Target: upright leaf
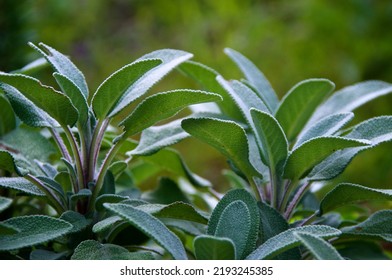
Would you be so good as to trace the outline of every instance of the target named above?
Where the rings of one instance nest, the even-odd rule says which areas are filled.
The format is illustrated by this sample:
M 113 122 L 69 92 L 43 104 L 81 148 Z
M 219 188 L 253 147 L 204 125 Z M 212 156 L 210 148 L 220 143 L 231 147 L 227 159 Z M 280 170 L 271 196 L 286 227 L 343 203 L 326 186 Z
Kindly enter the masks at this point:
M 315 110 L 328 95 L 331 94 L 335 86 L 331 81 L 324 79 L 310 79 L 301 82 L 294 86 L 284 97 L 276 112 L 276 118 L 281 125 L 289 141 L 293 141 L 298 134 L 305 125 Z
M 339 254 L 335 248 L 333 248 L 331 244 L 319 237 L 315 235 L 311 234 L 298 232 L 294 232 L 294 236 L 314 255 L 316 259 L 323 260 L 343 260 L 342 256 Z
M 237 124 L 231 121 L 225 121 L 212 118 L 189 118 L 182 121 L 182 128 L 190 134 L 214 147 L 231 160 L 232 160 L 237 167 L 249 178 L 251 178 L 258 175 L 258 173 L 249 161 L 248 141 L 244 130 Z
M 370 143 L 363 140 L 358 140 L 339 137 L 327 136 L 329 137 L 322 137 L 314 138 L 304 143 L 300 146 L 291 152 L 286 163 L 284 175 L 285 178 L 296 179 L 302 178 L 307 175 L 315 165 L 319 163 L 327 157 L 337 150 L 353 147 L 366 146 Z
M 386 189 L 375 189 L 366 187 L 359 185 L 346 183 L 342 183 L 337 186 L 325 196 L 322 200 L 320 204 L 320 215 L 326 212 L 330 211 L 347 204 L 355 203 L 360 201 L 375 200 L 392 200 L 392 190 Z
M 269 82 L 265 77 L 263 73 L 247 58 L 238 52 L 232 49 L 226 48 L 225 52 L 237 65 L 251 85 L 255 88 L 258 94 L 263 101 L 268 107 L 270 112 L 275 112 L 278 106 L 278 99 L 276 94 L 271 86 Z
M 193 243 L 195 254 L 197 260 L 234 260 L 236 256 L 235 251 L 235 246 L 233 242 L 229 238 L 213 236 L 205 235 L 200 235 L 195 238 Z
M 339 230 L 328 226 L 320 225 L 310 225 L 301 227 L 289 229 L 269 239 L 248 256 L 246 260 L 255 260 L 270 259 L 277 255 L 290 249 L 298 246 L 301 242 L 297 238 L 294 233 L 306 233 L 311 234 L 318 237 L 325 238 L 329 238 L 338 236 L 342 233 Z
M 104 204 L 105 207 L 120 216 L 127 221 L 136 227 L 160 245 L 167 250 L 174 259 L 187 259 L 186 253 L 182 244 L 178 237 L 171 232 L 163 223 L 156 218 L 145 212 L 129 205 L 121 204 Z
M 69 232 L 73 227 L 71 224 L 65 221 L 47 216 L 31 215 L 33 216 L 22 216 L 9 219 L 3 222 L 3 224 L 8 225 L 18 230 L 18 232 L 10 235 L 0 235 L 0 251 L 5 251 L 14 250 L 39 244 L 55 239 Z

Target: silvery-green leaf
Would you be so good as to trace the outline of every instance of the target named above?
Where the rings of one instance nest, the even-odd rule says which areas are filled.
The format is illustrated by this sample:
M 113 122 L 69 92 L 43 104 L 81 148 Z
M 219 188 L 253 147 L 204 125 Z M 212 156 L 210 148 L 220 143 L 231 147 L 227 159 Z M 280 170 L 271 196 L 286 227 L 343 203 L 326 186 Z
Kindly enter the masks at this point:
M 307 233 L 295 232 L 294 231 L 294 236 L 309 250 L 316 259 L 323 260 L 343 260 L 343 258 L 332 245 L 323 239 L 315 235 Z
M 221 237 L 206 235 L 199 235 L 194 240 L 194 247 L 195 255 L 197 260 L 234 260 L 236 257 L 235 250 L 235 246 L 233 242 L 230 238 Z

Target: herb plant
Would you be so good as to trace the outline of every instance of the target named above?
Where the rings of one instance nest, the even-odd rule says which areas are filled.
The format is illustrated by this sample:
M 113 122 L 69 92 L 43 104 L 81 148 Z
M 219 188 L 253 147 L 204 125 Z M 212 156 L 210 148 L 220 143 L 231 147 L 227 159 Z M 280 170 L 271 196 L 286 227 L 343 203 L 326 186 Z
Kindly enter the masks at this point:
M 226 80 L 214 70 L 197 62 L 186 62 L 179 67 L 185 74 L 193 78 L 208 90 L 219 93 L 224 99 L 211 111 L 216 115 L 207 117 L 191 117 L 182 121 L 182 128 L 193 136 L 219 150 L 229 161 L 232 171 L 226 173 L 235 190 L 229 191 L 218 204 L 210 217 L 206 234 L 196 237 L 194 244 L 196 257 L 203 259 L 295 259 L 306 258 L 329 259 L 358 258 L 386 258 L 391 256 L 390 247 L 392 228 L 392 210 L 376 208 L 374 213 L 359 202 L 374 200 L 392 200 L 392 189 L 376 189 L 355 184 L 343 183 L 334 186 L 326 195 L 316 196 L 312 186 L 326 186 L 328 182 L 342 173 L 356 155 L 392 139 L 392 116 L 382 116 L 369 119 L 351 127 L 346 127 L 354 116 L 353 110 L 373 99 L 392 92 L 392 84 L 379 81 L 362 82 L 342 89 L 334 93 L 335 84 L 326 79 L 308 79 L 297 84 L 280 100 L 263 74 L 248 58 L 231 49 L 225 49 L 226 53 L 236 64 L 245 76 L 244 80 Z

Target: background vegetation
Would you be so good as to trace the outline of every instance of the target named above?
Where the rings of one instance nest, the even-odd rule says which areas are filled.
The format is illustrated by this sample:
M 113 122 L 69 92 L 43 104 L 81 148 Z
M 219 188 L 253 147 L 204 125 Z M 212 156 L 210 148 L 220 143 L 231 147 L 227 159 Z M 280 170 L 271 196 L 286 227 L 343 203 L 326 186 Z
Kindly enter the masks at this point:
M 195 59 L 215 69 L 227 78 L 240 78 L 239 72 L 223 52 L 224 46 L 236 49 L 255 62 L 271 82 L 280 97 L 292 86 L 302 80 L 314 77 L 328 78 L 336 83 L 337 89 L 364 80 L 375 79 L 392 82 L 392 31 L 392 2 L 387 0 L 310 1 L 306 0 L 286 1 L 228 0 L 221 1 L 173 0 L 169 1 L 151 0 L 113 0 L 103 1 L 75 0 L 59 1 L 0 0 L 0 71 L 10 71 L 20 67 L 37 57 L 36 53 L 26 45 L 27 41 L 44 42 L 71 56 L 87 77 L 92 90 L 110 73 L 146 53 L 161 48 L 172 48 L 181 49 L 194 53 Z M 390 162 L 391 142 L 358 156 L 348 170 L 338 179 L 379 188 L 390 187 L 392 179 L 392 166 Z M 227 165 L 215 151 L 195 140 L 189 139 L 176 147 L 182 151 L 191 169 L 214 182 L 217 187 L 225 187 L 227 183 L 221 175 L 221 169 Z M 392 95 L 375 101 L 358 111 L 356 122 L 371 116 L 391 114 Z M 177 73 L 176 79 L 168 79 L 158 85 L 164 89 L 197 86 Z M 52 79 L 48 70 L 41 75 L 48 75 L 48 84 Z M 202 148 L 209 156 L 200 153 Z

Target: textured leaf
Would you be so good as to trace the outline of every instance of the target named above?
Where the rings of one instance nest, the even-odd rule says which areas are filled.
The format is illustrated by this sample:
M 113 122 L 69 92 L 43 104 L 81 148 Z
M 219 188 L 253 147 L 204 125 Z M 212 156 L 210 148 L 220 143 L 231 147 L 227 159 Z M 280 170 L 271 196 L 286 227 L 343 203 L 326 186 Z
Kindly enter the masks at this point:
M 218 103 L 217 104 L 224 115 L 228 116 L 233 119 L 242 121 L 243 119 L 242 115 L 239 109 L 225 89 L 218 83 L 217 78 L 219 75 L 219 73 L 209 67 L 197 62 L 191 61 L 187 61 L 179 66 L 179 70 L 189 77 L 193 78 L 197 82 L 206 90 L 217 93 L 223 97 L 223 101 Z
M 110 228 L 117 223 L 124 220 L 121 217 L 117 216 L 111 216 L 98 222 L 93 226 L 92 231 L 95 233 L 99 233 L 106 230 Z
M 23 177 L 24 171 L 19 169 L 16 165 L 15 161 L 13 157 L 8 151 L 0 150 L 0 170 L 5 170 L 11 173 L 15 173 L 14 172 Z
M 14 234 L 0 236 L 0 251 L 6 251 L 13 250 L 36 245 L 55 239 L 69 232 L 73 227 L 71 224 L 65 221 L 47 216 L 35 216 L 23 216 L 9 219 L 3 222 L 6 225 L 16 228 L 18 232 Z
M 9 101 L 12 106 L 14 111 L 19 118 L 26 124 L 33 127 L 56 127 L 60 126 L 58 122 L 50 116 L 49 117 L 48 113 L 38 107 L 31 101 L 24 96 L 20 91 L 13 87 L 5 84 L 0 84 L 0 88 L 3 89 Z
M 339 137 L 329 136 L 324 137 L 314 138 L 304 143 L 300 146 L 291 152 L 287 160 L 285 168 L 284 177 L 292 179 L 298 179 L 303 177 L 307 175 L 315 165 L 319 163 L 330 155 L 337 150 L 353 147 L 366 146 L 370 143 L 365 140 L 361 140 L 351 139 Z
M 33 184 L 27 180 L 23 178 L 11 177 L 10 178 L 6 177 L 1 177 L 0 180 L 0 187 L 8 188 L 20 191 L 31 195 L 40 196 L 45 196 L 45 194 L 37 187 Z
M 184 247 L 178 237 L 171 232 L 165 225 L 156 218 L 145 212 L 129 205 L 121 204 L 107 204 L 107 203 L 103 205 L 108 209 L 112 211 L 117 214 L 140 230 L 164 248 L 165 248 L 174 259 L 187 259 Z
M 342 232 L 345 234 L 364 236 L 374 237 L 378 237 L 384 239 L 385 241 L 392 242 L 392 210 L 382 210 L 375 213 L 370 216 L 364 221 L 354 226 L 342 228 Z
M 301 82 L 294 86 L 285 96 L 281 102 L 275 116 L 282 127 L 289 141 L 292 141 L 298 134 L 305 125 L 316 109 L 327 96 L 332 93 L 335 86 L 331 81 L 324 79 L 310 79 Z
M 12 199 L 7 198 L 5 197 L 1 197 L 0 195 L 0 212 L 1 212 L 8 208 L 12 203 Z
M 274 91 L 269 82 L 261 71 L 247 58 L 238 52 L 232 49 L 226 48 L 225 52 L 237 65 L 251 85 L 255 88 L 258 94 L 263 101 L 268 107 L 270 112 L 275 112 L 278 106 L 279 101 Z
M 323 260 L 343 260 L 342 256 L 341 256 L 331 244 L 319 237 L 315 235 L 311 234 L 298 232 L 293 232 L 294 236 L 309 250 L 316 259 Z
M 86 98 L 80 90 L 78 86 L 68 78 L 65 76 L 59 73 L 54 73 L 53 75 L 55 78 L 61 89 L 70 99 L 75 108 L 77 109 L 79 114 L 79 118 L 78 120 L 81 125 L 85 124 L 88 118 L 88 112 L 89 110 Z
M 190 136 L 189 134 L 182 129 L 181 125 L 182 119 L 159 126 L 150 127 L 146 129 L 142 132 L 140 140 L 138 146 L 133 150 L 128 153 L 134 155 L 150 155 L 157 152 L 162 149 L 169 146 L 173 145 L 186 138 Z
M 313 125 L 303 131 L 298 138 L 297 143 L 296 141 L 295 148 L 304 142 L 305 142 L 313 138 L 324 136 L 330 136 L 334 134 L 343 127 L 350 121 L 354 118 L 354 114 L 350 112 L 348 113 L 344 113 L 334 114 L 326 117 L 317 122 Z
M 84 229 L 91 224 L 91 220 L 86 219 L 84 216 L 77 212 L 73 211 L 66 211 L 60 216 L 60 220 L 61 219 L 68 222 L 73 226 L 72 230 L 68 231 L 71 233 L 75 233 L 80 231 Z
M 256 130 L 257 133 L 262 145 L 264 156 L 267 160 L 267 163 L 270 168 L 272 174 L 275 174 L 280 177 L 283 172 L 283 168 L 287 158 L 288 154 L 288 143 L 284 133 L 281 127 L 274 117 L 268 113 L 253 109 L 252 108 L 251 113 Z
M 135 109 L 120 125 L 124 126 L 124 132 L 123 137 L 131 136 L 156 123 L 157 122 L 173 116 L 181 110 L 192 104 L 208 102 L 215 102 L 223 100 L 219 95 L 202 91 L 188 90 L 176 90 L 157 94 L 156 94 L 147 98 L 141 103 Z
M 189 118 L 182 121 L 182 125 L 183 129 L 193 136 L 215 148 L 228 158 L 249 178 L 259 175 L 249 160 L 248 141 L 245 132 L 242 127 L 231 121 L 225 121 L 212 118 Z
M 355 126 L 351 132 L 344 137 L 355 139 L 363 139 L 371 141 L 371 145 L 367 146 L 347 149 L 335 152 L 315 167 L 309 175 L 310 180 L 329 180 L 341 174 L 354 157 L 361 152 L 374 147 L 382 143 L 392 141 L 392 116 L 382 116 L 367 120 Z
M 318 237 L 325 238 L 329 238 L 341 235 L 341 231 L 334 228 L 328 226 L 318 225 L 311 225 L 297 228 L 293 228 L 285 231 L 269 239 L 259 247 L 246 258 L 249 260 L 260 259 L 270 259 L 279 254 L 292 248 L 294 248 L 300 245 L 300 242 L 293 233 L 306 233 L 314 235 Z
M 40 81 L 34 78 L 25 75 L 17 74 L 0 73 L 0 81 L 18 89 L 25 97 L 31 101 L 38 107 L 43 110 L 62 125 L 68 125 L 73 126 L 78 118 L 78 113 L 68 97 L 62 93 L 40 83 Z M 5 92 L 7 88 L 2 87 Z
M 94 240 L 85 240 L 77 246 L 71 258 L 73 260 L 153 260 L 154 258 L 151 253 L 147 252 L 141 252 L 131 253 L 126 249 L 120 246 L 113 244 L 102 244 Z
M 197 260 L 234 260 L 236 256 L 235 251 L 235 246 L 232 241 L 228 238 L 205 235 L 199 235 L 194 240 L 194 249 L 195 255 Z
M 0 106 L 1 110 L 0 119 L 0 136 L 1 136 L 7 133 L 12 130 L 16 127 L 16 120 L 14 112 L 11 105 L 7 99 L 0 94 Z
M 384 189 L 375 189 L 353 184 L 346 183 L 342 183 L 337 186 L 325 196 L 322 200 L 320 204 L 320 215 L 324 213 L 335 209 L 341 206 L 348 204 L 355 203 L 359 201 L 374 200 L 392 200 L 392 190 Z
M 392 84 L 380 81 L 364 81 L 366 82 L 361 82 L 348 87 L 346 87 L 334 93 L 323 105 L 318 108 L 312 117 L 309 123 L 311 124 L 324 117 L 333 114 L 339 113 L 350 112 L 364 104 L 378 97 L 388 94 L 392 92 Z
M 88 88 L 83 74 L 72 62 L 69 58 L 51 47 L 42 43 L 38 43 L 39 47 L 38 47 L 31 43 L 28 44 L 32 47 L 42 55 L 44 56 L 47 61 L 51 64 L 54 69 L 73 83 L 78 87 L 80 91 L 85 97 L 87 100 L 88 94 Z

